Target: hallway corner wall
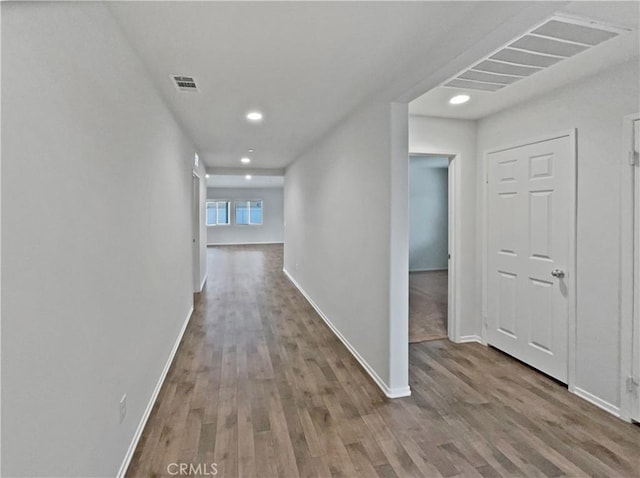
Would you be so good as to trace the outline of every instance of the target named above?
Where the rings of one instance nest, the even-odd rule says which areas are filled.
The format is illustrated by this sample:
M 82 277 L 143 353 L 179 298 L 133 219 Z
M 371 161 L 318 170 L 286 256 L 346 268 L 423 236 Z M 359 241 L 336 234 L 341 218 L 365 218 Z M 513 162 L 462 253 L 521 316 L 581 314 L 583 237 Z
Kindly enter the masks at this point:
M 287 168 L 285 180 L 285 236 L 284 269 L 306 293 L 368 366 L 387 395 L 408 394 L 408 382 L 394 375 L 400 369 L 405 377 L 408 369 L 408 351 L 399 353 L 397 358 L 405 363 L 391 372 L 390 315 L 390 257 L 391 200 L 392 136 L 404 135 L 406 145 L 406 123 L 399 133 L 392 131 L 392 111 L 396 107 L 386 102 L 375 102 L 364 105 L 355 111 Z M 370 207 L 372 198 L 386 198 L 374 203 L 376 207 Z M 406 104 L 403 112 L 406 119 Z

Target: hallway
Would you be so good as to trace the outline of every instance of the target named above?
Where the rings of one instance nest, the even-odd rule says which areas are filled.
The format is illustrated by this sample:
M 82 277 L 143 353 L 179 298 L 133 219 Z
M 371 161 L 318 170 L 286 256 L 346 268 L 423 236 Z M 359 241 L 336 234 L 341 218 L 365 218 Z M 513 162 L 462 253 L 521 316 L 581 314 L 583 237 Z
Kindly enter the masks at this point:
M 360 476 L 364 477 L 473 476 L 632 476 L 637 473 L 639 428 L 622 422 L 571 394 L 563 387 L 502 354 L 478 344 L 457 345 L 445 340 L 410 345 L 410 398 L 388 401 L 282 272 L 282 246 L 217 246 L 208 250 L 209 282 L 189 325 L 130 466 L 128 477 L 171 476 L 166 468 L 172 463 L 217 464 L 218 476 L 235 477 Z

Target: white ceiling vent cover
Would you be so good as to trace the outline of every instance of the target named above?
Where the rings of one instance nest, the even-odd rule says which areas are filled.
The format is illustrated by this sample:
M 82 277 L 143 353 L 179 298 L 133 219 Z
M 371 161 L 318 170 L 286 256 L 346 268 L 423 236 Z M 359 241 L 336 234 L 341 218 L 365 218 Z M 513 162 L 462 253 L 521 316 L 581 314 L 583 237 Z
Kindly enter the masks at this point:
M 593 20 L 559 16 L 553 16 L 487 57 L 478 63 L 447 81 L 443 86 L 488 91 L 497 91 L 526 77 L 551 66 L 628 31 L 624 28 L 601 24 Z
M 181 92 L 197 92 L 198 90 L 196 83 L 195 78 L 190 76 L 176 75 L 171 75 L 171 78 L 176 89 Z

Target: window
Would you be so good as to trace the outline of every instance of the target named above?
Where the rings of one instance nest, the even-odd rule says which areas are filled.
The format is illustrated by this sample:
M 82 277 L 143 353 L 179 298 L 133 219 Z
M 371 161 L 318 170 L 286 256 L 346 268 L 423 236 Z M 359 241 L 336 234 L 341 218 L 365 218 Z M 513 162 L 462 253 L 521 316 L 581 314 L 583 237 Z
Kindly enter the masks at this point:
M 261 225 L 263 220 L 262 214 L 263 206 L 262 200 L 238 200 L 235 204 L 235 221 L 237 225 Z
M 230 202 L 225 200 L 216 200 L 206 202 L 206 226 L 225 225 L 230 225 Z

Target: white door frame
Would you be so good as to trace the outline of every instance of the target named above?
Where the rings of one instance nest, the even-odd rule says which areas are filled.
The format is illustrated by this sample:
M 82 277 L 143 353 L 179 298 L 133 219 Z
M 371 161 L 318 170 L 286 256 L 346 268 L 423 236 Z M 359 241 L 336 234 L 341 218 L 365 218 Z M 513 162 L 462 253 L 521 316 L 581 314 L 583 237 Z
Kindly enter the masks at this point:
M 482 342 L 486 344 L 488 317 L 488 185 L 488 155 L 500 151 L 568 136 L 570 139 L 571 149 L 570 157 L 573 173 L 568 195 L 570 203 L 568 205 L 570 217 L 569 232 L 570 240 L 567 269 L 566 267 L 567 278 L 571 278 L 568 290 L 569 294 L 568 301 L 568 372 L 567 376 L 569 392 L 575 393 L 576 362 L 576 336 L 577 332 L 576 315 L 577 274 L 576 261 L 577 202 L 577 133 L 575 128 L 567 131 L 562 131 L 555 134 L 549 134 L 512 142 L 508 144 L 486 150 L 483 154 L 482 193 L 482 205 L 483 209 L 482 220 L 482 314 L 483 318 L 482 329 Z
M 449 158 L 448 175 L 448 252 L 450 257 L 448 264 L 448 316 L 447 320 L 449 340 L 457 343 L 461 342 L 459 319 L 460 303 L 459 291 L 461 290 L 460 283 L 462 275 L 460 269 L 460 262 L 457 258 L 460 250 L 460 242 L 462 235 L 462 225 L 460 221 L 460 203 L 457 199 L 461 183 L 460 154 L 449 152 L 425 151 L 411 151 L 408 156 L 437 156 Z
M 193 281 L 193 291 L 197 293 L 201 291 L 200 280 L 200 223 L 201 219 L 200 214 L 200 176 L 194 171 L 192 171 L 192 188 L 191 195 L 192 229 L 191 233 L 192 239 L 192 259 Z
M 627 421 L 631 421 L 634 411 L 640 408 L 638 388 L 627 382 L 631 376 L 636 383 L 640 380 L 640 303 L 637 290 L 640 284 L 635 284 L 635 279 L 637 272 L 634 267 L 638 260 L 640 252 L 636 248 L 639 238 L 635 237 L 637 229 L 637 224 L 640 220 L 640 208 L 635 207 L 640 197 L 640 175 L 637 157 L 633 158 L 633 126 L 635 121 L 640 120 L 640 112 L 623 117 L 622 146 L 622 155 L 620 163 L 621 207 L 621 244 L 620 264 L 621 276 L 620 283 L 621 287 L 620 328 L 620 417 Z

